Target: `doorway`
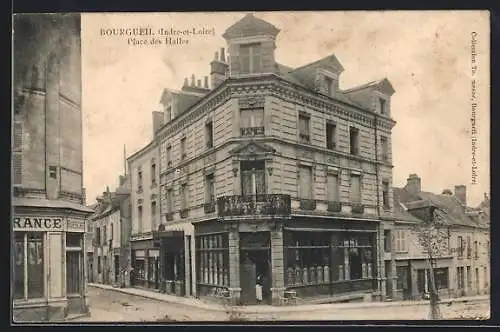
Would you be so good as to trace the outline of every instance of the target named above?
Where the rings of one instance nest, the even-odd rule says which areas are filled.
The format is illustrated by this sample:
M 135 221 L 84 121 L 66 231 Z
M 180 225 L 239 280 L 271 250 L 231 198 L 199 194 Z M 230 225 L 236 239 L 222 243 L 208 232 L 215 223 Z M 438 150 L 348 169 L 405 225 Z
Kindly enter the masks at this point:
M 243 305 L 261 304 L 271 304 L 272 267 L 271 263 L 270 240 L 270 236 L 269 232 L 257 232 L 255 233 L 240 233 L 240 281 L 241 293 L 240 298 Z
M 120 266 L 119 257 L 120 256 L 116 255 L 114 257 L 114 275 L 115 279 L 114 282 L 117 283 L 118 283 L 119 278 L 120 274 Z

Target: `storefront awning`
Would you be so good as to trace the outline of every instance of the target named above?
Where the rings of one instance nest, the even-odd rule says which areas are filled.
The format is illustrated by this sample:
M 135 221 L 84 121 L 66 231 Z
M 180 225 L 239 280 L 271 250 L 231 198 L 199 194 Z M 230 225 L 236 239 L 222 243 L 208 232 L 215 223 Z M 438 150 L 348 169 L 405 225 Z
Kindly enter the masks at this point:
M 286 231 L 305 232 L 366 232 L 375 233 L 378 231 L 375 229 L 353 229 L 343 228 L 345 229 L 339 228 L 307 228 L 299 227 L 301 228 L 295 227 L 285 227 L 282 229 Z

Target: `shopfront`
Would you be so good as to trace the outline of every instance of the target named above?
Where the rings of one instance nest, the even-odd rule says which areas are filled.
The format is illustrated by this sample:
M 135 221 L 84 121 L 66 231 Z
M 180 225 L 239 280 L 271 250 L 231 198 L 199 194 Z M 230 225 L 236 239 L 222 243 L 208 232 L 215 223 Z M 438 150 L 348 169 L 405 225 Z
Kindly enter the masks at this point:
M 155 247 L 152 239 L 148 239 L 150 240 L 134 241 L 131 245 L 131 264 L 132 270 L 130 276 L 130 282 L 132 287 L 137 287 L 149 289 L 160 289 L 159 276 L 160 265 L 159 262 L 159 249 Z M 119 256 L 115 258 L 119 261 Z
M 58 211 L 34 211 L 24 214 L 19 207 L 12 219 L 13 232 L 12 237 L 12 289 L 15 321 L 41 321 L 62 319 L 69 314 L 80 314 L 88 311 L 85 295 L 85 285 L 87 262 L 84 249 L 85 223 L 84 217 L 75 217 L 73 212 L 70 217 Z
M 282 220 L 251 220 L 215 222 L 207 222 L 195 225 L 196 245 L 196 269 L 198 295 L 216 298 L 225 298 L 234 304 L 248 305 L 261 303 L 279 305 L 287 302 L 288 294 L 305 299 L 310 298 L 343 296 L 347 294 L 364 298 L 377 291 L 377 221 L 372 221 L 327 219 L 323 220 L 296 217 Z

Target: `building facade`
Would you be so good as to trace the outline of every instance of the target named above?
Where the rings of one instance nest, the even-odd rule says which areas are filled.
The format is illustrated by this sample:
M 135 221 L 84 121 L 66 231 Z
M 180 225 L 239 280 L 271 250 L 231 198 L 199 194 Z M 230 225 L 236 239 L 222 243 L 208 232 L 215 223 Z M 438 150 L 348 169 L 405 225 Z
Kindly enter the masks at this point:
M 13 301 L 13 320 L 18 321 L 37 321 L 62 319 L 68 315 L 89 312 L 86 300 L 86 273 L 85 242 L 86 218 L 92 211 L 85 206 L 82 181 L 81 61 L 80 54 L 80 16 L 71 14 L 23 14 L 14 16 L 13 24 L 14 32 L 14 81 L 12 167 L 13 194 L 11 282 Z
M 154 289 L 160 289 L 159 268 L 159 248 L 156 247 L 153 238 L 153 230 L 157 229 L 160 223 L 159 204 L 159 180 L 158 149 L 154 139 L 149 145 L 134 154 L 127 159 L 128 165 L 130 172 L 131 194 L 130 198 L 132 223 L 131 227 L 130 244 L 131 265 L 132 269 L 131 274 L 131 282 L 132 286 Z
M 143 235 L 152 232 L 153 246 L 159 247 L 159 280 L 164 291 L 182 295 L 216 298 L 236 304 L 256 304 L 255 284 L 263 285 L 263 302 L 271 304 L 285 304 L 296 298 L 332 297 L 339 299 L 379 297 L 385 293 L 383 250 L 383 219 L 392 216 L 392 181 L 391 130 L 395 123 L 390 116 L 390 99 L 394 91 L 389 81 L 384 79 L 346 90 L 339 89 L 339 77 L 344 69 L 336 57 L 332 55 L 297 68 L 281 65 L 274 58 L 278 28 L 249 14 L 227 29 L 223 36 L 227 40 L 229 55 L 222 48 L 210 64 L 210 89 L 207 76 L 204 84 L 193 76 L 185 81 L 181 91 L 166 90 L 162 97 L 163 122 L 159 116 L 153 141 L 129 161 L 132 178 L 133 231 Z M 159 195 L 161 219 L 157 225 L 150 224 L 144 212 L 150 203 L 145 169 L 149 169 L 154 150 L 159 152 Z
M 130 281 L 131 262 L 130 249 L 130 230 L 131 226 L 130 205 L 130 185 L 128 176 L 120 176 L 118 188 L 114 192 L 110 192 L 109 189 L 97 198 L 97 205 L 94 207 L 95 213 L 88 218 L 93 230 L 92 243 L 93 252 L 89 270 L 91 275 L 92 282 L 107 284 L 119 287 L 130 287 Z
M 384 231 L 385 251 L 384 256 L 386 268 L 387 286 L 387 297 L 398 300 L 405 299 L 419 299 L 428 297 L 430 292 L 429 257 L 419 240 L 420 225 L 426 220 L 420 211 L 424 209 L 435 208 L 440 212 L 446 226 L 438 240 L 445 244 L 433 261 L 434 276 L 437 289 L 441 298 L 488 294 L 490 285 L 489 275 L 490 271 L 489 242 L 490 235 L 488 223 L 480 218 L 481 210 L 468 208 L 466 200 L 466 186 L 460 185 L 455 187 L 455 193 L 446 190 L 440 195 L 427 192 L 421 190 L 421 179 L 413 173 L 408 179 L 407 185 L 403 188 L 394 188 L 394 223 Z

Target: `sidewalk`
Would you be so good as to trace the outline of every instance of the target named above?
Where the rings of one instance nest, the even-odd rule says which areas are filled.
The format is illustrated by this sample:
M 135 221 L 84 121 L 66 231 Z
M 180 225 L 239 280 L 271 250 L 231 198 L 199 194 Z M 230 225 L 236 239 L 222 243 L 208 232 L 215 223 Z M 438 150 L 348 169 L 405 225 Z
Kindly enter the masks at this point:
M 250 314 L 268 313 L 293 312 L 322 311 L 326 311 L 346 309 L 372 308 L 389 307 L 413 306 L 428 305 L 429 302 L 425 300 L 419 301 L 404 301 L 382 302 L 337 303 L 321 304 L 305 304 L 293 306 L 272 306 L 266 305 L 236 306 L 231 308 L 231 311 Z M 108 285 L 89 283 L 88 286 L 124 293 L 125 294 L 138 296 L 164 302 L 184 305 L 212 311 L 227 311 L 228 308 L 219 304 L 188 297 L 179 297 L 148 290 L 132 288 L 118 288 Z M 489 301 L 490 296 L 484 295 L 479 296 L 463 297 L 443 300 L 442 303 L 447 303 Z

